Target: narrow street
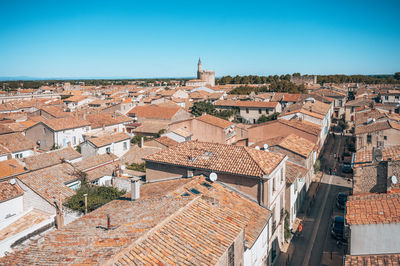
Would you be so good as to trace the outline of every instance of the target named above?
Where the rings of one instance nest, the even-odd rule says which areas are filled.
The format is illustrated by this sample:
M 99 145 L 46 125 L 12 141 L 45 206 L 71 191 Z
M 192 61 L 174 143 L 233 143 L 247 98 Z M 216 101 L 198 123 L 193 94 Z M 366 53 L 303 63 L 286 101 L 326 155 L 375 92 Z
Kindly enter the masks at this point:
M 331 237 L 330 231 L 331 221 L 334 216 L 344 216 L 344 211 L 336 208 L 336 197 L 339 192 L 348 192 L 351 188 L 351 183 L 344 177 L 329 174 L 329 169 L 334 170 L 337 166 L 337 161 L 333 154 L 339 154 L 343 149 L 344 139 L 340 136 L 332 137 L 331 134 L 321 155 L 321 170 L 324 172 L 320 182 L 314 182 L 310 188 L 308 199 L 304 207 L 304 212 L 298 216 L 303 220 L 303 232 L 301 236 L 293 238 L 286 255 L 286 265 L 342 265 L 342 259 L 344 254 L 343 247 L 339 248 L 335 239 Z

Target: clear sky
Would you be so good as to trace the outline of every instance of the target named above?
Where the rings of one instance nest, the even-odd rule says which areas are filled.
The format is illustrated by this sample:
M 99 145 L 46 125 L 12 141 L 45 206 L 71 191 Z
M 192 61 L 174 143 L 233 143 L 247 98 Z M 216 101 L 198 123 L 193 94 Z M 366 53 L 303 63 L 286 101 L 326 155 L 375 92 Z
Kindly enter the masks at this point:
M 385 74 L 400 71 L 400 1 L 375 0 L 265 1 L 149 1 L 100 1 L 78 1 L 0 0 L 0 76 L 61 77 L 187 77 L 195 75 L 198 57 L 202 58 L 203 68 L 215 70 L 217 76 L 244 74 L 268 75 L 299 72 L 303 74 Z

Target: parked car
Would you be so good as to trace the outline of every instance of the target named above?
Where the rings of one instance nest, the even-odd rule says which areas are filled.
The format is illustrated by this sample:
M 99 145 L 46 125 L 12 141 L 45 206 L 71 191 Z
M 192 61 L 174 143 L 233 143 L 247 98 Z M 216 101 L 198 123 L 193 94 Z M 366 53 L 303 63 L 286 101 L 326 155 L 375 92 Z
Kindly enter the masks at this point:
M 342 172 L 345 173 L 353 173 L 353 170 L 350 163 L 344 163 L 342 168 Z
M 336 239 L 341 240 L 345 240 L 344 229 L 344 221 L 345 221 L 343 216 L 335 216 L 332 221 L 331 230 L 331 235 Z
M 339 192 L 336 198 L 336 205 L 338 208 L 343 210 L 345 208 L 347 200 L 347 196 L 348 197 L 346 193 L 344 192 Z

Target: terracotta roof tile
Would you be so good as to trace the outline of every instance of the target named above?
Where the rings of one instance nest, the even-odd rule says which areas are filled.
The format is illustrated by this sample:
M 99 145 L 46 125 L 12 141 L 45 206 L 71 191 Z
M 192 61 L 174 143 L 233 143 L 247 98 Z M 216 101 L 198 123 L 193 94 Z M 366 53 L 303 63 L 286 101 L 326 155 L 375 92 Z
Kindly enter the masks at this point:
M 63 160 L 69 161 L 72 160 L 82 157 L 81 154 L 72 148 L 71 147 L 67 147 L 67 148 L 57 150 L 28 157 L 24 158 L 23 159 L 24 164 L 25 162 L 27 168 L 32 171 L 35 170 L 53 165 L 62 163 Z
M 22 190 L 18 185 L 16 182 L 13 186 L 8 179 L 5 181 L 1 181 L 0 184 L 0 202 L 3 202 L 14 198 L 19 196 L 23 195 L 23 191 Z
M 314 150 L 315 144 L 310 141 L 298 136 L 294 134 L 291 134 L 287 136 L 279 143 L 277 145 L 284 148 L 285 149 L 292 151 L 306 158 L 310 155 L 310 153 Z
M 388 194 L 376 194 L 358 195 L 350 196 L 346 204 L 346 220 L 349 225 L 376 224 L 389 223 L 400 223 L 400 193 L 390 193 Z
M 170 164 L 211 170 L 221 172 L 251 176 L 262 177 L 271 173 L 285 157 L 284 155 L 275 153 L 258 150 L 246 147 L 204 142 L 190 141 L 169 148 L 143 158 L 147 161 L 151 161 Z
M 217 117 L 210 115 L 206 114 L 195 118 L 195 119 L 221 128 L 227 128 L 233 125 L 233 123 L 227 120 Z
M 106 164 L 112 162 L 116 161 L 118 158 L 117 156 L 111 153 L 109 154 L 103 154 L 90 157 L 83 160 L 79 162 L 74 163 L 73 166 L 79 170 L 84 171 L 88 170 L 89 169 L 97 167 L 97 166 Z
M 293 163 L 289 161 L 287 161 L 286 164 L 286 181 L 288 184 L 292 184 L 297 178 L 301 178 L 306 174 L 307 170 L 307 169 L 303 167 Z
M 399 266 L 400 264 L 400 254 L 386 254 L 382 255 L 358 255 L 360 256 L 352 255 L 346 255 L 344 261 L 344 266 L 379 266 L 384 265 Z
M 70 164 L 64 163 L 65 164 L 60 164 L 24 174 L 16 177 L 35 192 L 48 201 L 49 203 L 54 205 L 54 202 L 59 200 L 60 196 L 63 202 L 69 197 L 76 193 L 65 184 L 71 182 L 79 178 L 75 175 L 76 171 Z
M 178 143 L 178 142 L 166 136 L 164 136 L 154 139 L 156 141 L 167 147 L 174 146 L 180 143 Z
M 115 143 L 130 139 L 130 136 L 126 133 L 115 133 L 117 134 L 106 135 L 99 137 L 94 137 L 87 140 L 97 147 L 102 147 L 106 145 L 108 145 L 112 143 Z
M 36 145 L 35 143 L 20 133 L 11 133 L 13 134 L 0 135 L 0 145 L 4 146 L 5 148 L 11 152 L 17 152 L 25 150 L 32 150 Z
M 20 162 L 16 159 L 8 159 L 10 160 L 0 161 L 0 179 L 19 174 L 26 172 L 21 162 Z
M 70 129 L 83 127 L 87 126 L 91 126 L 90 125 L 89 121 L 76 117 L 62 117 L 64 118 L 60 118 L 50 119 L 43 122 L 45 124 L 49 127 L 55 131 L 58 131 Z
M 128 113 L 137 117 L 153 118 L 160 119 L 170 119 L 181 109 L 179 108 L 162 107 L 158 106 L 151 106 L 145 105 L 147 106 L 136 106 Z

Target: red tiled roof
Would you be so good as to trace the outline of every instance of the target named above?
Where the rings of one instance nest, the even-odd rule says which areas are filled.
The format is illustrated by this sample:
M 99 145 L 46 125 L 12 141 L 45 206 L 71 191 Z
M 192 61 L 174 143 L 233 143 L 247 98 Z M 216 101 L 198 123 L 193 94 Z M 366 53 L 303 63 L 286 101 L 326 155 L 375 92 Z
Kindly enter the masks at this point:
M 391 223 L 400 223 L 400 193 L 390 193 L 388 194 L 376 194 L 358 195 L 350 196 L 346 204 L 346 220 L 349 225 L 378 224 Z
M 179 108 L 164 107 L 154 106 L 135 106 L 129 113 L 129 114 L 133 114 L 137 117 L 153 118 L 164 119 L 170 119 L 181 109 Z
M 90 125 L 89 121 L 80 119 L 81 118 L 73 117 L 63 117 L 65 118 L 60 118 L 50 119 L 43 122 L 45 124 L 49 127 L 55 131 L 58 131 L 70 129 L 83 127 L 88 126 Z
M 308 157 L 313 150 L 315 146 L 315 144 L 310 141 L 298 136 L 294 134 L 291 134 L 286 137 L 278 144 L 277 145 L 286 149 L 294 152 L 302 156 L 303 157 L 308 158 Z
M 115 133 L 117 134 L 106 135 L 99 137 L 94 137 L 87 140 L 97 147 L 102 147 L 106 145 L 108 145 L 112 143 L 115 143 L 130 139 L 130 136 L 126 133 Z
M 399 266 L 400 264 L 400 254 L 385 254 L 381 255 L 346 255 L 345 258 L 344 262 L 344 266 L 379 266 L 384 265 Z
M 221 128 L 227 128 L 234 124 L 233 123 L 224 119 L 216 117 L 211 115 L 206 114 L 196 118 L 195 119 Z
M 10 200 L 19 196 L 23 195 L 23 191 L 22 190 L 18 185 L 16 182 L 14 185 L 11 184 L 9 180 L 7 180 L 5 181 L 0 182 L 0 202 L 4 202 L 5 201 Z
M 151 161 L 163 163 L 211 170 L 215 171 L 248 176 L 262 177 L 271 173 L 285 157 L 284 155 L 255 149 L 242 146 L 237 146 L 205 142 L 189 141 L 169 148 L 143 158 L 147 161 Z

